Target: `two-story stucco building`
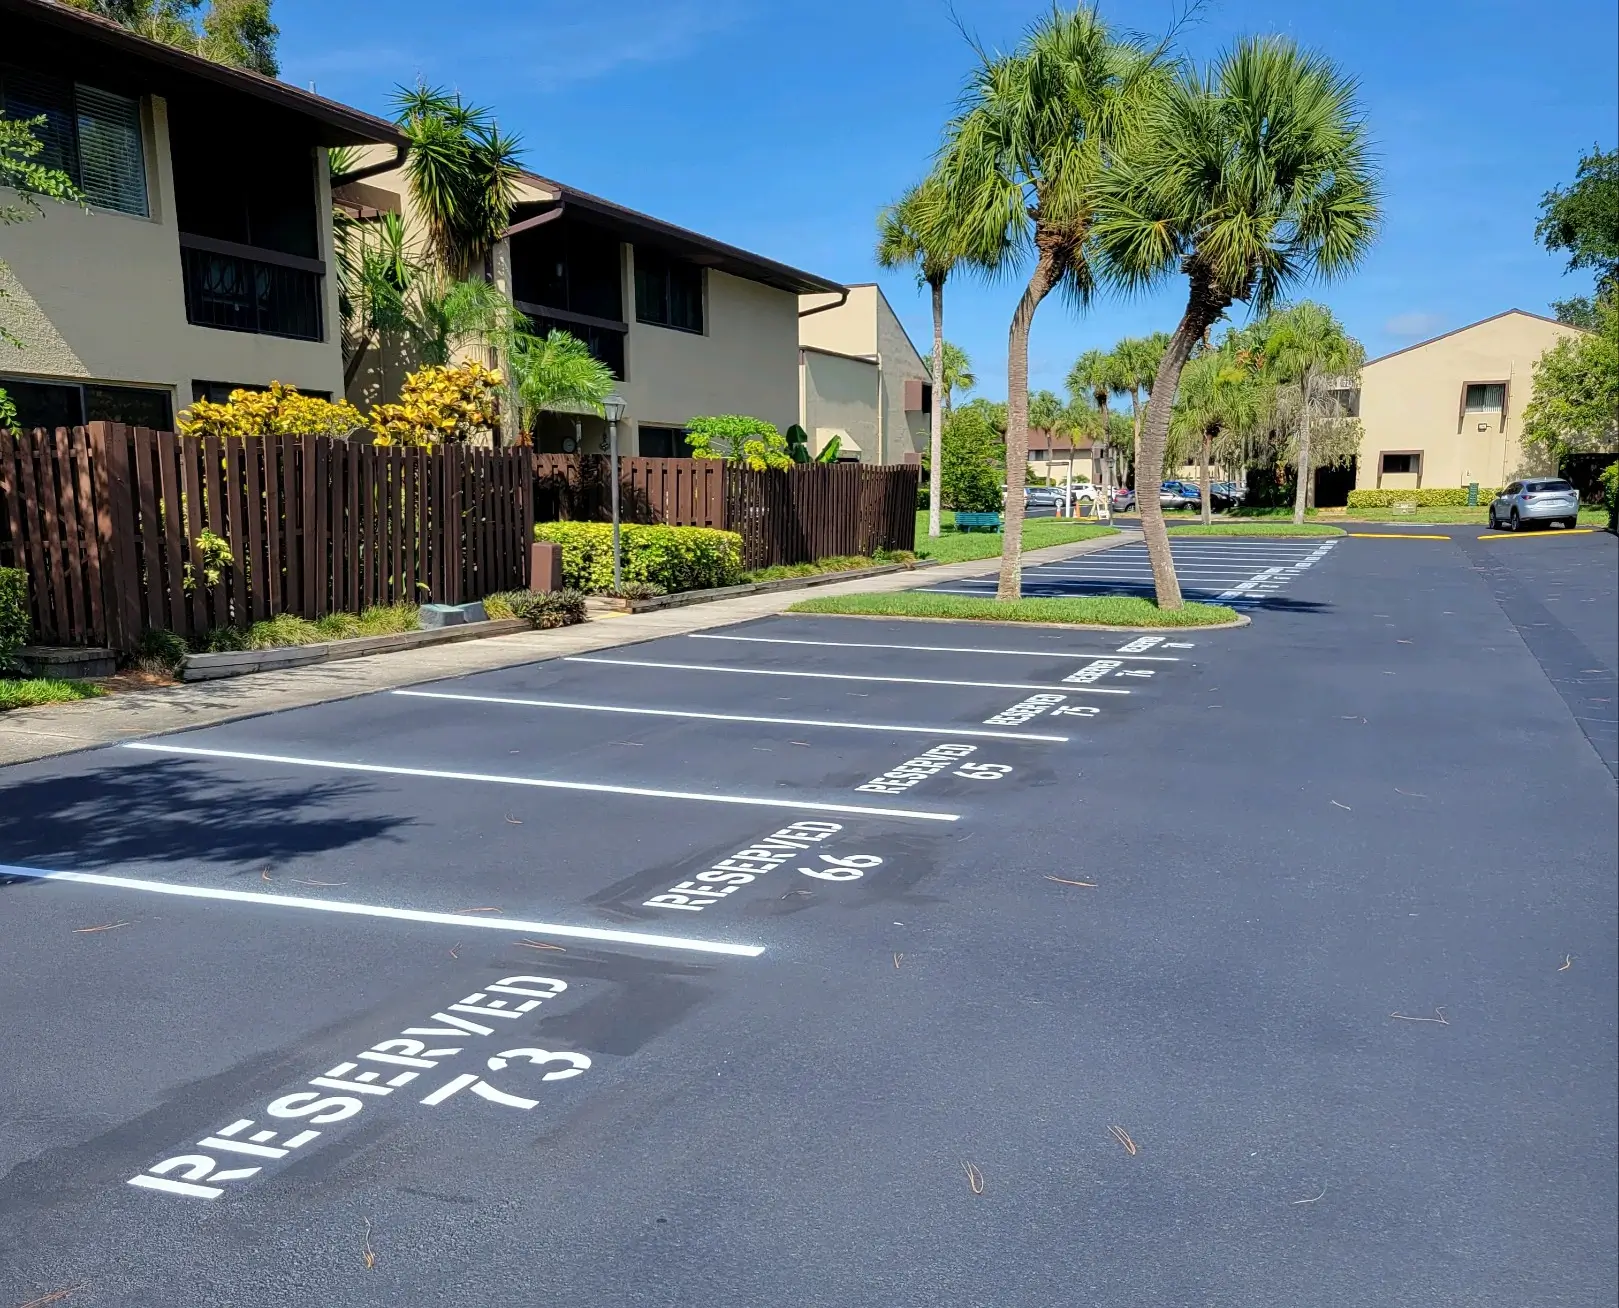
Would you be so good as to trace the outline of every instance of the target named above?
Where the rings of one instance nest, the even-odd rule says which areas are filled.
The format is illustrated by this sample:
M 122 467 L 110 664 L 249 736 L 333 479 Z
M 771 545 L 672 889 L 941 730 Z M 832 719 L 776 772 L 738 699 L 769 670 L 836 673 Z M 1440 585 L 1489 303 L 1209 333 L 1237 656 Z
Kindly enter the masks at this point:
M 9 119 L 42 119 L 40 162 L 68 173 L 84 196 L 84 207 L 42 201 L 39 214 L 0 230 L 0 319 L 23 345 L 0 344 L 0 383 L 13 399 L 22 426 L 70 425 L 101 419 L 172 429 L 176 413 L 198 397 L 221 398 L 233 387 L 282 381 L 328 397 L 343 392 L 327 151 L 333 146 L 404 143 L 392 124 L 274 80 L 198 58 L 52 0 L 0 0 L 0 108 Z M 0 205 L 16 199 L 0 187 Z
M 840 284 L 682 228 L 533 173 L 524 173 L 508 231 L 492 252 L 490 274 L 538 331 L 561 329 L 581 339 L 614 373 L 627 410 L 619 431 L 623 453 L 677 458 L 687 453 L 683 428 L 695 416 L 736 413 L 759 417 L 783 429 L 798 419 L 798 297 L 811 292 L 842 292 Z M 358 209 L 399 212 L 409 233 L 419 231 L 404 170 L 395 168 L 337 190 L 337 200 Z M 607 429 L 600 417 L 545 413 L 532 437 L 541 452 L 603 452 L 607 447 Z M 348 398 L 363 406 L 391 388 L 393 364 L 374 354 L 355 372 Z M 365 156 L 387 159 L 380 149 Z

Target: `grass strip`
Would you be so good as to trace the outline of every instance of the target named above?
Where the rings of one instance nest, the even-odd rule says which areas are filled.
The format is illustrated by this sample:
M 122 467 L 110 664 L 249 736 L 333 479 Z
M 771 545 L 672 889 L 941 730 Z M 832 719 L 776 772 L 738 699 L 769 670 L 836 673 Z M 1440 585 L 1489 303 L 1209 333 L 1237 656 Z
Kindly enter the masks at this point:
M 1052 623 L 1069 625 L 1167 628 L 1216 625 L 1236 621 L 1237 611 L 1225 606 L 1190 603 L 1177 610 L 1161 610 L 1151 600 L 1130 596 L 1103 596 L 1060 598 L 1031 598 L 1005 602 L 993 599 L 918 591 L 863 593 L 840 596 L 819 596 L 792 604 L 789 612 L 931 618 L 1004 622 Z
M 1170 536 L 1228 537 L 1324 537 L 1345 535 L 1344 528 L 1320 523 L 1307 523 L 1303 524 L 1262 522 L 1216 522 L 1211 524 L 1169 525 Z
M 0 711 L 24 707 L 70 702 L 103 696 L 107 692 L 101 687 L 82 681 L 47 678 L 26 678 L 22 679 L 0 679 Z

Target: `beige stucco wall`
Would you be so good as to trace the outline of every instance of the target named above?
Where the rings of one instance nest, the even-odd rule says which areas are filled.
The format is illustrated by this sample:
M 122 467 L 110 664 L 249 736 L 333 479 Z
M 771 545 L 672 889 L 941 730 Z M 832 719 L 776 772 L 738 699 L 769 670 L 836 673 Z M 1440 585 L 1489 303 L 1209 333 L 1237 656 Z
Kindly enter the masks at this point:
M 192 326 L 186 320 L 166 104 L 159 98 L 147 97 L 144 112 L 150 218 L 44 203 L 44 211 L 25 223 L 5 228 L 0 252 L 11 272 L 0 275 L 7 295 L 0 308 L 10 329 L 25 342 L 20 352 L 7 346 L 0 355 L 0 372 L 36 377 L 151 385 L 170 390 L 176 412 L 191 402 L 193 380 L 267 384 L 278 379 L 304 389 L 343 392 L 330 221 L 321 223 L 320 251 L 329 273 L 323 280 L 326 341 L 311 342 Z M 317 151 L 318 213 L 331 213 L 324 151 Z M 10 203 L 13 193 L 0 187 L 0 204 Z
M 805 349 L 800 352 L 803 394 L 801 422 L 810 437 L 811 451 L 818 454 L 834 433 L 842 438 L 839 451 L 846 456 L 854 452 L 849 442 L 857 446 L 862 461 L 875 461 L 877 446 L 877 394 L 880 378 L 875 361 Z
M 799 344 L 810 349 L 869 359 L 881 368 L 880 386 L 872 388 L 871 413 L 861 421 L 876 433 L 869 445 L 862 441 L 862 461 L 900 463 L 906 454 L 924 452 L 930 439 L 929 415 L 904 408 L 907 380 L 929 381 L 930 370 L 877 285 L 850 286 L 848 301 L 840 306 L 836 294 L 814 294 L 800 297 L 800 311 L 821 310 L 799 320 Z M 799 420 L 813 433 L 812 415 L 804 411 Z
M 1522 412 L 1532 393 L 1533 365 L 1542 353 L 1577 329 L 1518 311 L 1514 311 L 1367 364 L 1361 376 L 1360 411 L 1363 433 L 1357 466 L 1357 488 L 1376 488 L 1383 452 L 1422 452 L 1421 487 L 1459 487 L 1475 480 L 1484 486 L 1500 486 L 1521 474 L 1542 470 L 1527 461 L 1520 442 Z M 1464 387 L 1470 383 L 1507 383 L 1504 422 L 1495 414 L 1462 414 L 1461 431 L 1457 431 Z M 1381 479 L 1383 488 L 1410 489 L 1419 483 L 1416 474 L 1388 474 Z

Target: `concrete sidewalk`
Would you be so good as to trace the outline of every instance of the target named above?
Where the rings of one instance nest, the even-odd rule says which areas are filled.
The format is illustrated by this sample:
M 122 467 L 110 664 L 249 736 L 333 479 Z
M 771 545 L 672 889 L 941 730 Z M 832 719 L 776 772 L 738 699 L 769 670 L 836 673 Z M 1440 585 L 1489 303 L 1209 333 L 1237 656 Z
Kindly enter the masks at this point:
M 353 697 L 394 688 L 630 644 L 777 614 L 807 596 L 903 590 L 997 572 L 1000 559 L 994 557 L 888 575 L 637 614 L 605 615 L 584 624 L 233 678 L 111 695 L 101 699 L 13 710 L 0 717 L 0 765 L 16 764 L 135 738 L 203 727 L 235 719 Z M 1028 564 L 1057 561 L 1140 541 L 1140 530 L 1121 529 L 1119 535 L 1025 552 Z

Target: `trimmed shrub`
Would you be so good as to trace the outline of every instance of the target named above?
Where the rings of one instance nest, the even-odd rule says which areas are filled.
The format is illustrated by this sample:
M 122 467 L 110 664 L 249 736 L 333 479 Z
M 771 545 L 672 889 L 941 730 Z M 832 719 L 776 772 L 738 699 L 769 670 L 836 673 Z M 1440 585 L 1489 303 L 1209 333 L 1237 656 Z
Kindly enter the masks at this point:
M 14 568 L 0 568 L 0 664 L 9 663 L 15 651 L 28 642 L 31 631 L 31 618 L 29 609 L 26 571 Z
M 735 585 L 742 580 L 742 537 L 737 533 L 707 528 L 625 524 L 620 528 L 623 581 L 651 583 L 668 593 Z M 561 545 L 564 586 L 590 593 L 612 592 L 612 525 L 603 523 L 556 522 L 536 524 L 535 539 Z
M 1349 491 L 1347 501 L 1348 509 L 1388 509 L 1399 503 L 1414 503 L 1418 508 L 1467 507 L 1467 487 L 1427 487 L 1414 489 L 1358 489 Z M 1481 486 L 1478 493 L 1478 507 L 1485 507 L 1499 492 L 1498 488 Z

